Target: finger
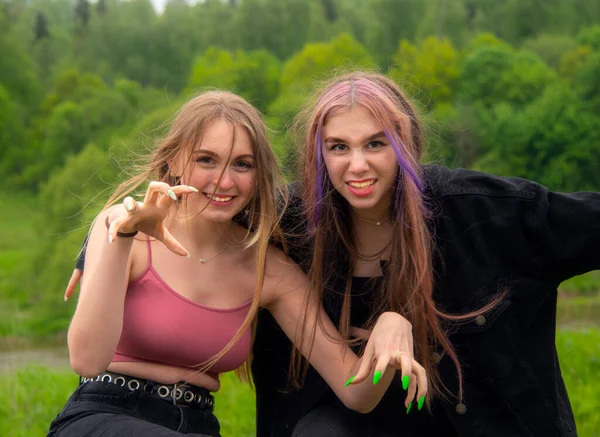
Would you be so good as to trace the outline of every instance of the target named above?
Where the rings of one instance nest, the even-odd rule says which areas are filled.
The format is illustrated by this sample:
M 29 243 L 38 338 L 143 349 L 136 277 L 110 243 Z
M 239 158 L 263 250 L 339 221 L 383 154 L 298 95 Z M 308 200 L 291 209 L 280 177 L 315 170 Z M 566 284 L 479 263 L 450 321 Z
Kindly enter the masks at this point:
M 389 365 L 391 360 L 393 359 L 390 353 L 384 352 L 377 357 L 374 369 L 373 376 L 373 384 L 376 385 L 379 381 Z
M 370 337 L 371 331 L 369 330 L 364 329 L 352 326 L 350 329 L 350 335 L 355 338 L 364 340 L 368 340 Z
M 77 285 L 80 281 L 83 273 L 80 269 L 74 269 L 72 274 L 67 285 L 64 295 L 64 301 L 66 302 L 74 292 Z
M 198 190 L 194 187 L 189 186 L 185 185 L 179 185 L 170 188 L 167 192 L 167 196 L 162 196 L 158 199 L 157 204 L 160 207 L 171 206 L 175 200 L 176 201 L 178 197 L 185 194 L 189 194 L 198 193 Z
M 159 198 L 163 195 L 168 197 L 172 200 L 177 200 L 177 199 L 172 187 L 168 184 L 163 182 L 153 181 L 149 183 L 144 200 L 144 204 L 156 205 Z
M 354 384 L 362 382 L 370 375 L 373 363 L 374 356 L 373 349 L 368 343 L 366 349 L 365 347 L 365 352 L 362 358 L 361 364 L 358 371 L 355 376 L 351 377 L 348 381 L 346 385 L 350 383 Z
M 130 196 L 129 196 L 123 199 L 123 205 L 129 214 L 134 213 L 139 209 L 140 205 L 138 202 L 136 202 L 134 198 Z
M 188 257 L 189 259 L 190 255 L 186 248 L 178 242 L 166 228 L 163 228 L 162 235 L 157 235 L 157 239 L 163 243 L 166 247 L 174 253 L 181 256 Z
M 424 404 L 428 391 L 428 386 L 427 375 L 425 369 L 417 362 L 413 360 L 413 372 L 416 376 L 418 389 L 416 396 L 418 410 L 421 410 Z
M 109 224 L 108 231 L 108 243 L 111 244 L 117 237 L 117 232 L 119 232 L 124 224 L 125 223 L 130 221 L 130 216 L 125 216 L 123 217 L 118 217 L 111 221 L 107 219 Z
M 410 382 L 408 387 L 406 400 L 405 401 L 405 407 L 407 407 L 408 408 L 410 403 L 411 403 L 415 400 L 415 396 L 417 391 L 417 386 L 418 380 L 416 375 L 415 374 L 411 374 Z
M 412 371 L 412 362 L 414 361 L 408 353 L 403 352 L 399 352 L 395 354 L 396 363 L 400 364 L 402 375 L 402 386 L 404 390 L 407 390 L 410 383 L 410 376 L 413 372 Z

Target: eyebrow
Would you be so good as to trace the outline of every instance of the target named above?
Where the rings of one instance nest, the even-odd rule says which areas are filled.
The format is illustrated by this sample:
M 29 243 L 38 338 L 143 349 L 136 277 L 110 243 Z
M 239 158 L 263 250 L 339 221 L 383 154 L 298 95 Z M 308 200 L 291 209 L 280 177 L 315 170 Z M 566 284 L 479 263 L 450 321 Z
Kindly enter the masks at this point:
M 195 150 L 194 153 L 198 154 L 202 153 L 208 155 L 212 157 L 217 158 L 219 157 L 219 155 L 212 151 L 205 149 L 200 148 Z M 244 155 L 234 156 L 231 157 L 232 160 L 247 159 L 255 159 L 255 156 L 252 154 L 242 154 Z
M 374 134 L 366 138 L 361 142 L 366 143 L 386 136 L 384 132 L 380 130 L 380 132 Z M 342 138 L 333 137 L 329 137 L 325 139 L 324 143 L 344 143 L 348 142 L 348 141 Z

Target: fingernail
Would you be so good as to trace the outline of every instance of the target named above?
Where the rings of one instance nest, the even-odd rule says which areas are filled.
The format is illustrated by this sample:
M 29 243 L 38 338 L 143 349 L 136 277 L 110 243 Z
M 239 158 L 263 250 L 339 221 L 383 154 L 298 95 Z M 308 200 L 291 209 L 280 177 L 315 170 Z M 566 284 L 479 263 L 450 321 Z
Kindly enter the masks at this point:
M 177 197 L 173 191 L 173 190 L 169 189 L 167 193 L 170 198 L 174 200 L 177 200 Z
M 422 408 L 424 404 L 425 398 L 424 396 L 421 396 L 418 401 L 418 410 L 420 411 Z
M 350 377 L 346 383 L 345 382 L 345 387 L 349 386 L 355 378 L 357 376 L 354 376 Z
M 64 297 L 64 302 L 67 302 L 68 301 L 68 297 L 66 294 Z
M 410 380 L 410 376 L 409 375 L 405 375 L 402 379 L 402 385 L 404 390 L 407 390 L 409 385 Z
M 187 254 L 186 253 L 185 258 L 189 258 L 187 259 L 191 258 L 191 255 L 188 251 Z
M 382 372 L 378 370 L 378 371 L 375 372 L 373 378 L 373 384 L 376 385 L 378 383 L 382 376 Z
M 411 401 L 408 405 L 406 412 L 407 416 L 408 415 L 412 407 L 412 403 Z
M 197 193 L 199 192 L 198 189 L 197 189 L 194 187 L 189 186 L 189 189 L 194 192 Z
M 131 211 L 134 209 L 134 203 L 133 199 L 129 198 L 126 198 L 123 203 L 126 210 L 130 212 Z
M 108 243 L 111 244 L 112 244 L 113 240 L 112 234 L 109 234 L 108 237 Z

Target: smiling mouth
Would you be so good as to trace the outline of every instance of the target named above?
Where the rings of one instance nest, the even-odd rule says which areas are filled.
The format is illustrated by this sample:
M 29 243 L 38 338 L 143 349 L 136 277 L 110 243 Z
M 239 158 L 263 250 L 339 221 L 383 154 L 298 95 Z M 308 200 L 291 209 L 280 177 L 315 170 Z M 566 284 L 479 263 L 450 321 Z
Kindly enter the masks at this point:
M 203 194 L 210 200 L 218 202 L 224 203 L 228 202 L 232 200 L 234 196 L 223 196 L 213 195 L 206 193 Z
M 370 179 L 372 180 L 362 181 L 348 181 L 347 184 L 352 187 L 358 189 L 364 189 L 369 187 L 375 183 L 377 179 Z

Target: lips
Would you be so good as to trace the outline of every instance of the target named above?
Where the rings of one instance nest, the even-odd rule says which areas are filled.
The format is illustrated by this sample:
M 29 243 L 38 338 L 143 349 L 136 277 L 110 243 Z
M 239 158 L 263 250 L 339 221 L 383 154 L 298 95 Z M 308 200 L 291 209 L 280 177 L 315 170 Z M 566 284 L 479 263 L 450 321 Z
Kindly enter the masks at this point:
M 374 190 L 377 179 L 366 179 L 368 180 L 351 181 L 347 181 L 346 184 L 350 192 L 356 196 L 360 197 L 364 197 L 370 195 Z

